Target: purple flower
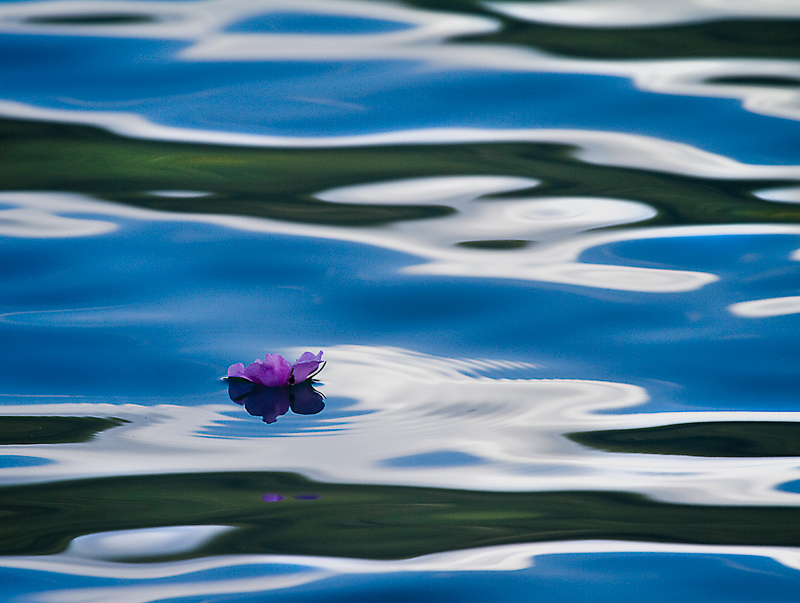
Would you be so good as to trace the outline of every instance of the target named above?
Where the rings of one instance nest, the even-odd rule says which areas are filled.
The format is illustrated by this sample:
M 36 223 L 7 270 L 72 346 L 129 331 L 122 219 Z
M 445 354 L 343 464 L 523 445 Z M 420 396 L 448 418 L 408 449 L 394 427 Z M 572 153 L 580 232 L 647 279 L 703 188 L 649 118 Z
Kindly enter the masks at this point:
M 283 387 L 301 383 L 312 377 L 321 370 L 322 360 L 322 351 L 315 355 L 310 352 L 304 352 L 292 366 L 285 358 L 277 354 L 267 354 L 264 360 L 257 359 L 246 367 L 241 362 L 230 366 L 228 370 L 228 377 L 240 378 L 267 387 Z
M 322 363 L 322 350 L 316 356 L 310 352 L 304 352 L 292 366 L 290 384 L 299 384 L 316 375 L 319 370 Z

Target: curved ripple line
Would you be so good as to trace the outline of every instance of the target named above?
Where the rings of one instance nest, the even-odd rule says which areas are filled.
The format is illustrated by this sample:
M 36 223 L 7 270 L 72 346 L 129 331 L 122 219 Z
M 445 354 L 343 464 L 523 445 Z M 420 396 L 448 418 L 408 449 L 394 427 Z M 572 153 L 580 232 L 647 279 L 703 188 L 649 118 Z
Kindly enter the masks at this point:
M 738 316 L 750 318 L 762 318 L 782 316 L 800 313 L 800 296 L 787 296 L 783 297 L 755 300 L 736 303 L 728 306 L 729 311 Z
M 640 89 L 660 93 L 738 99 L 749 112 L 800 120 L 800 92 L 767 85 L 722 85 L 712 80 L 743 74 L 749 77 L 800 79 L 800 62 L 793 60 L 751 59 L 711 59 L 611 61 L 557 57 L 524 47 L 464 43 L 448 44 L 452 38 L 493 33 L 501 27 L 498 20 L 483 16 L 429 11 L 386 3 L 337 0 L 299 0 L 292 2 L 273 0 L 244 0 L 237 2 L 210 0 L 189 3 L 140 1 L 106 2 L 64 0 L 53 2 L 8 3 L 0 7 L 0 31 L 15 34 L 89 36 L 149 39 L 182 40 L 193 42 L 178 54 L 177 60 L 204 62 L 235 61 L 361 61 L 388 60 L 422 62 L 435 68 L 591 74 L 630 78 Z M 748 16 L 797 16 L 797 7 L 786 3 L 734 0 L 730 3 L 688 0 L 670 9 L 652 0 L 640 11 L 641 3 L 591 1 L 583 2 L 536 3 L 534 12 L 517 3 L 489 3 L 491 9 L 525 20 L 536 14 L 546 21 L 548 12 L 573 14 L 593 26 L 602 25 L 604 15 L 629 14 L 635 22 L 662 14 L 695 18 L 698 14 Z M 318 15 L 340 15 L 405 23 L 412 26 L 401 31 L 350 35 L 316 35 L 235 33 L 225 30 L 232 24 L 247 18 L 281 10 Z M 261 145 L 270 137 L 227 136 L 221 139 L 218 132 L 187 131 L 140 122 L 143 134 L 137 133 L 136 121 L 116 113 L 110 130 L 134 137 L 228 144 Z M 36 19 L 92 13 L 146 16 L 138 22 L 102 24 L 36 23 Z M 0 108 L 5 116 L 14 116 L 13 107 Z M 91 119 L 76 123 L 97 123 L 104 120 Z M 618 6 L 624 7 L 624 14 L 614 9 Z
M 105 221 L 69 218 L 33 209 L 19 208 L 0 210 L 0 236 L 23 238 L 67 238 L 99 235 L 111 232 L 119 228 L 116 224 Z
M 36 600 L 45 603 L 107 603 L 111 601 L 118 603 L 152 603 L 179 599 L 220 595 L 254 593 L 282 590 L 307 584 L 321 579 L 330 575 L 317 572 L 304 572 L 280 576 L 262 576 L 255 578 L 243 578 L 237 579 L 188 581 L 176 584 L 146 584 L 130 586 L 83 588 L 67 589 L 59 591 L 48 591 L 37 593 Z
M 717 411 L 636 413 L 635 408 L 649 399 L 645 389 L 624 383 L 567 379 L 494 379 L 474 373 L 475 367 L 453 360 L 393 348 L 341 346 L 326 349 L 325 393 L 353 401 L 348 416 L 328 418 L 322 415 L 316 425 L 280 438 L 228 438 L 207 436 L 205 428 L 243 419 L 228 416 L 230 405 L 181 406 L 175 405 L 152 406 L 73 403 L 1 407 L 2 415 L 95 416 L 122 419 L 130 422 L 102 432 L 88 443 L 4 446 L 1 454 L 24 454 L 54 461 L 46 466 L 0 469 L 0 483 L 15 484 L 95 477 L 207 471 L 290 471 L 323 481 L 502 491 L 598 490 L 635 492 L 668 502 L 696 504 L 797 505 L 797 494 L 776 489 L 782 484 L 800 479 L 798 458 L 723 458 L 608 452 L 585 448 L 562 434 L 613 429 L 628 429 L 700 422 L 751 421 L 800 421 L 800 412 Z M 444 452 L 466 454 L 482 462 L 463 466 L 385 466 L 388 460 L 415 455 L 428 455 Z
M 187 525 L 137 529 L 120 530 L 90 534 L 74 538 L 64 554 L 79 557 L 104 560 L 127 559 L 139 557 L 155 557 L 187 553 L 197 549 L 223 533 L 236 529 L 232 526 L 216 525 Z
M 618 553 L 747 556 L 769 558 L 790 569 L 800 570 L 800 549 L 793 547 L 777 547 L 734 545 L 708 545 L 606 540 L 575 540 L 501 545 L 436 553 L 407 559 L 389 561 L 298 555 L 231 555 L 176 561 L 143 564 L 111 563 L 85 559 L 75 559 L 66 554 L 37 556 L 0 557 L 0 567 L 13 568 L 80 576 L 126 580 L 168 578 L 227 568 L 262 565 L 303 567 L 321 572 L 312 574 L 314 580 L 336 574 L 368 574 L 410 572 L 494 571 L 502 572 L 515 571 L 532 567 L 536 557 L 551 555 L 568 555 Z
M 792 187 L 784 187 L 758 190 L 753 192 L 755 196 L 761 199 L 781 203 L 800 203 L 800 186 L 794 186 Z
M 422 10 L 387 2 L 366 2 L 347 0 L 204 0 L 189 2 L 170 2 L 127 0 L 110 3 L 104 0 L 48 0 L 36 2 L 0 5 L 0 31 L 28 35 L 56 35 L 185 40 L 197 40 L 227 36 L 244 40 L 251 38 L 256 46 L 261 37 L 314 38 L 318 36 L 283 34 L 234 34 L 223 31 L 231 25 L 264 14 L 287 12 L 362 18 L 404 23 L 413 27 L 397 31 L 344 35 L 325 35 L 329 39 L 353 39 L 386 40 L 396 43 L 430 42 L 451 36 L 490 33 L 499 28 L 499 22 L 491 17 Z M 113 22 L 75 22 L 74 17 L 90 17 L 94 15 L 126 17 L 132 15 L 143 18 Z
M 479 197 L 491 191 L 499 193 L 535 185 L 535 180 L 485 177 L 446 177 L 408 180 L 346 188 L 320 193 L 320 199 L 344 201 L 352 197 L 357 203 L 374 197 L 379 204 L 388 197 L 370 193 L 377 187 L 378 193 L 393 189 L 393 194 L 414 204 L 414 193 L 423 190 L 429 197 L 422 196 L 422 203 L 447 204 L 460 211 L 453 216 L 367 229 L 295 224 L 271 220 L 232 216 L 190 215 L 135 208 L 101 202 L 82 195 L 57 193 L 0 193 L 0 201 L 41 212 L 64 213 L 74 212 L 114 215 L 151 220 L 197 221 L 253 231 L 289 234 L 350 241 L 398 251 L 427 259 L 429 263 L 403 268 L 406 273 L 531 280 L 628 291 L 665 292 L 691 291 L 718 280 L 717 276 L 701 272 L 599 265 L 578 262 L 579 255 L 593 244 L 591 236 L 570 250 L 561 243 L 578 240 L 573 235 L 590 229 L 646 220 L 657 214 L 650 206 L 632 201 L 583 197 L 498 199 L 482 202 Z M 490 250 L 459 247 L 465 236 L 490 240 L 518 238 L 551 243 L 531 249 L 505 250 L 500 254 Z M 609 234 L 611 242 L 631 238 L 630 231 Z M 472 184 L 479 184 L 474 194 L 466 193 Z M 446 188 L 453 186 L 454 196 L 446 197 Z
M 133 113 L 48 109 L 11 101 L 0 101 L 0 115 L 11 118 L 82 124 L 99 127 L 123 136 L 143 139 L 238 146 L 285 148 L 326 148 L 424 144 L 429 145 L 492 142 L 519 142 L 548 143 L 577 146 L 574 157 L 589 164 L 637 169 L 714 179 L 745 180 L 800 179 L 800 165 L 768 165 L 746 164 L 690 145 L 647 136 L 613 132 L 561 129 L 515 129 L 431 128 L 348 136 L 295 137 L 234 133 L 159 125 Z
M 575 27 L 587 27 L 591 28 L 646 27 L 685 24 L 727 19 L 764 18 L 800 18 L 800 4 L 778 0 L 676 0 L 666 3 L 656 0 L 563 0 L 556 2 L 483 2 L 483 5 L 501 14 L 525 21 Z

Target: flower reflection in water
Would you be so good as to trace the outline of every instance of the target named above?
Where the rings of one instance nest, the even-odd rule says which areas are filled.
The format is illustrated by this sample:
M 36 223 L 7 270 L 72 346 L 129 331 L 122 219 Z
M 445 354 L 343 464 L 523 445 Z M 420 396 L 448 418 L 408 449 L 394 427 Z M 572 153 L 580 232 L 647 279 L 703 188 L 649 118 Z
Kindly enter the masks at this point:
M 249 414 L 262 417 L 264 422 L 273 423 L 290 409 L 296 414 L 307 415 L 317 414 L 324 409 L 324 396 L 313 387 L 314 382 L 310 379 L 294 385 L 279 387 L 269 387 L 254 383 L 242 378 L 232 377 L 227 379 L 230 400 L 242 405 Z

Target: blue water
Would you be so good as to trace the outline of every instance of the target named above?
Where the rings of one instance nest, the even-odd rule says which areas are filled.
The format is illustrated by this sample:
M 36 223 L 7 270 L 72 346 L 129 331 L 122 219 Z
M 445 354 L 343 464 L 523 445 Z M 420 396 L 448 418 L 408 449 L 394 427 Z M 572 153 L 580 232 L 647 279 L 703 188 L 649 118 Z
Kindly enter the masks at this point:
M 720 276 L 720 280 L 694 292 L 664 294 L 595 290 L 570 285 L 404 275 L 398 271 L 420 259 L 365 246 L 311 238 L 257 235 L 213 226 L 168 222 L 123 221 L 114 234 L 76 239 L 8 239 L 4 246 L 7 279 L 14 279 L 0 299 L 14 313 L 4 316 L 1 387 L 8 392 L 24 392 L 35 382 L 37 394 L 162 396 L 202 394 L 223 374 L 233 356 L 249 361 L 264 354 L 261 349 L 352 344 L 401 347 L 435 355 L 520 360 L 541 365 L 536 377 L 621 381 L 659 389 L 647 407 L 650 411 L 676 408 L 794 410 L 800 377 L 793 368 L 799 360 L 793 334 L 798 315 L 753 320 L 732 315 L 726 307 L 740 301 L 781 296 L 799 291 L 798 275 L 787 256 L 800 245 L 799 236 L 723 236 L 634 241 L 590 249 L 580 257 L 582 262 L 700 271 Z M 48 369 L 42 372 L 41 348 L 48 349 Z
M 797 571 L 783 566 L 769 559 L 712 554 L 687 556 L 660 554 L 638 555 L 618 554 L 538 556 L 535 567 L 524 570 L 505 572 L 475 571 L 403 572 L 372 575 L 368 573 L 328 577 L 321 576 L 307 584 L 278 591 L 246 594 L 224 593 L 212 597 L 217 601 L 241 601 L 268 600 L 277 595 L 287 601 L 324 601 L 373 600 L 378 597 L 388 601 L 485 601 L 500 596 L 506 601 L 527 601 L 533 596 L 559 602 L 636 600 L 670 601 L 679 596 L 689 601 L 706 601 L 709 597 L 732 602 L 759 600 L 779 603 L 795 601 L 798 582 Z M 55 574 L 46 588 L 49 593 L 81 589 L 87 596 L 95 589 L 105 589 L 106 596 L 149 596 L 136 581 Z M 167 580 L 151 579 L 146 586 L 157 593 L 159 586 L 187 594 L 169 600 L 182 601 L 201 600 L 203 596 L 189 593 L 216 590 L 210 581 L 225 579 L 225 573 L 206 571 Z M 8 596 L 21 596 L 41 588 L 42 572 L 6 570 L 4 579 Z M 262 566 L 236 568 L 237 575 L 245 585 L 250 580 L 287 576 L 302 577 L 302 569 L 284 566 L 278 569 Z
M 126 421 L 92 437 L 55 443 L 0 443 L 0 489 L 33 484 L 43 487 L 130 476 L 249 472 L 296 473 L 319 483 L 353 487 L 438 488 L 469 492 L 608 492 L 682 506 L 797 508 L 800 466 L 796 457 L 725 458 L 604 452 L 572 443 L 563 434 L 688 423 L 798 421 L 800 288 L 800 234 L 792 203 L 772 203 L 752 190 L 800 187 L 800 124 L 796 99 L 766 85 L 725 89 L 703 84 L 714 77 L 787 76 L 797 59 L 697 58 L 656 61 L 572 60 L 513 44 L 475 41 L 504 27 L 488 8 L 428 11 L 410 5 L 306 2 L 293 9 L 220 1 L 204 18 L 192 3 L 132 2 L 126 13 L 153 17 L 141 23 L 102 23 L 117 5 L 100 3 L 93 25 L 74 21 L 89 9 L 66 0 L 40 3 L 0 2 L 0 115 L 15 133 L 5 140 L 10 185 L 0 184 L 0 434 L 3 417 L 102 417 Z M 268 601 L 531 601 L 796 601 L 800 541 L 764 532 L 741 544 L 734 526 L 707 543 L 620 527 L 617 538 L 559 537 L 467 524 L 486 510 L 446 509 L 466 534 L 500 533 L 494 544 L 459 550 L 443 543 L 409 559 L 366 558 L 343 545 L 339 552 L 284 553 L 299 543 L 276 542 L 256 554 L 220 544 L 216 528 L 245 525 L 222 509 L 184 526 L 143 509 L 104 524 L 114 490 L 81 504 L 34 501 L 28 541 L 0 531 L 0 597 L 5 600 Z M 328 364 L 318 378 L 325 409 L 287 411 L 268 424 L 228 398 L 227 366 L 280 352 L 292 362 L 303 350 L 323 351 Z M 258 166 L 239 150 L 287 148 L 298 154 L 274 159 L 290 174 L 307 157 L 314 182 L 267 180 L 259 196 L 241 192 Z M 348 226 L 313 214 L 337 206 L 349 211 L 435 206 L 450 213 Z M 305 490 L 262 501 L 278 527 L 292 524 L 289 503 L 307 504 L 305 517 L 345 494 L 319 495 L 311 482 Z M 236 209 L 245 196 L 252 206 L 316 204 L 300 219 Z M 82 506 L 98 506 L 81 525 L 35 523 Z M 350 164 L 334 154 L 371 145 L 377 150 Z M 30 174 L 17 174 L 13 157 L 43 157 Z M 66 173 L 46 155 L 67 140 L 62 161 L 74 172 Z M 353 514 L 365 542 L 378 525 Z M 530 161 L 525 182 L 499 182 Z M 586 182 L 568 182 L 566 162 L 586 175 Z M 467 173 L 461 152 L 486 165 Z M 176 545 L 174 557 L 160 559 L 167 538 Z M 191 539 L 175 529 L 212 529 Z M 562 144 L 561 156 L 532 144 Z M 404 525 L 412 542 L 425 526 Z M 75 170 L 87 174 L 84 188 L 74 186 Z M 244 505 L 232 485 L 230 509 Z M 99 161 L 87 149 L 105 143 Z M 388 161 L 385 149 L 409 154 Z M 523 150 L 503 156 L 511 140 Z M 191 199 L 212 201 L 192 212 Z
M 0 35 L 0 52 L 23 59 L 0 64 L 0 76 L 5 83 L 4 99 L 54 109 L 134 112 L 159 125 L 202 130 L 301 137 L 354 135 L 442 127 L 490 128 L 494 129 L 561 128 L 624 132 L 683 142 L 748 163 L 791 164 L 799 162 L 800 123 L 746 112 L 737 100 L 648 93 L 637 88 L 629 79 L 608 76 L 474 69 L 445 70 L 414 61 L 380 61 L 368 56 L 356 61 L 181 61 L 178 57 L 189 45 L 175 41 L 130 40 Z
M 336 15 L 323 15 L 307 14 L 289 11 L 272 13 L 248 19 L 234 24 L 228 27 L 226 31 L 237 32 L 332 35 L 382 33 L 410 29 L 410 25 L 397 22 L 357 17 L 348 17 Z
M 0 466 L 5 467 L 29 467 L 48 464 L 48 461 L 40 458 L 23 456 L 9 455 L 4 455 L 0 460 Z

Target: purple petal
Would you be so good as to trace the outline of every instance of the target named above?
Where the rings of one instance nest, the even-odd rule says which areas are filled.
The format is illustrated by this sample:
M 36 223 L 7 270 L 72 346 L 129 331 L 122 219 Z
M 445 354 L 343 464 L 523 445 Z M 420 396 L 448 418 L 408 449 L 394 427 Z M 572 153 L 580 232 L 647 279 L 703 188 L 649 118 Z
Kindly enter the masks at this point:
M 322 361 L 322 350 L 316 355 L 310 352 L 304 352 L 291 368 L 291 374 L 293 378 L 293 383 L 298 384 L 307 380 L 311 375 L 317 371 Z
M 258 383 L 267 387 L 281 387 L 289 384 L 291 375 L 292 367 L 282 356 L 275 354 L 267 354 L 264 361 L 257 360 L 245 368 L 242 375 L 246 379 Z
M 319 362 L 321 361 L 323 352 L 321 350 L 318 354 L 314 354 L 310 352 L 305 352 L 300 356 L 295 364 L 303 362 L 315 361 Z
M 230 366 L 227 375 L 230 379 L 230 377 L 244 378 L 244 372 L 245 368 L 243 363 L 237 363 Z

